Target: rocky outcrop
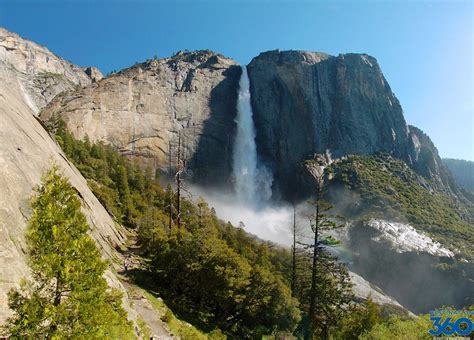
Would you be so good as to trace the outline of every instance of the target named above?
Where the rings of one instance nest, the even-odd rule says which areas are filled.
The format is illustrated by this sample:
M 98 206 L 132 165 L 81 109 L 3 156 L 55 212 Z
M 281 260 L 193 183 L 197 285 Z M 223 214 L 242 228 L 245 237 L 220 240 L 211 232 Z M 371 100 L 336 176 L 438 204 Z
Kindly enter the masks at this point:
M 406 123 L 400 103 L 392 92 L 376 60 L 365 54 L 346 54 L 335 57 L 320 53 L 297 51 L 271 51 L 260 54 L 247 66 L 251 84 L 253 113 L 257 131 L 257 140 L 258 152 L 262 160 L 274 169 L 275 187 L 286 194 L 301 183 L 296 173 L 300 163 L 306 159 L 311 159 L 315 153 L 321 154 L 328 153 L 334 158 L 352 154 L 372 154 L 378 152 L 385 152 L 404 160 L 423 175 L 437 177 L 433 172 L 425 171 L 427 166 L 426 157 L 437 158 L 436 150 L 430 150 L 431 154 L 424 157 L 419 156 L 409 128 Z
M 94 67 L 84 67 L 86 68 L 82 68 L 82 69 L 87 75 L 91 80 L 92 82 L 96 82 L 102 79 L 103 79 L 104 76 L 103 75 L 98 68 Z
M 55 55 L 46 48 L 28 40 L 22 38 L 18 35 L 8 31 L 0 27 L 0 78 L 13 90 L 21 94 L 25 102 L 35 114 L 58 94 L 64 91 L 73 89 L 78 86 L 85 86 L 91 83 L 93 79 L 100 79 L 102 76 L 99 70 L 95 68 L 81 68 L 66 61 Z
M 439 156 L 437 149 L 429 137 L 421 130 L 413 126 L 409 126 L 410 132 L 410 138 L 412 139 L 414 147 L 412 167 L 416 172 L 426 178 L 433 179 L 432 183 L 437 190 L 446 192 L 447 193 L 454 193 L 458 191 L 458 185 L 454 182 L 451 174 Z
M 238 83 L 241 70 L 234 61 L 209 51 L 180 52 L 170 58 L 148 61 L 107 77 L 85 88 L 57 97 L 40 116 L 46 120 L 56 113 L 62 116 L 71 132 L 78 138 L 83 138 L 87 135 L 92 141 L 103 141 L 114 145 L 127 155 L 136 157 L 142 162 L 156 169 L 172 173 L 175 167 L 179 133 L 182 146 L 182 154 L 187 161 L 187 174 L 196 181 L 206 184 L 220 184 L 226 182 L 230 173 Z
M 392 297 L 407 309 L 417 314 L 424 314 L 441 306 L 452 306 L 456 309 L 474 303 L 474 283 L 472 279 L 474 272 L 474 266 L 467 262 L 458 262 L 452 257 L 438 255 L 449 255 L 450 253 L 435 243 L 429 242 L 426 237 L 405 225 L 404 230 L 400 230 L 400 223 L 378 220 L 375 224 L 368 221 L 352 221 L 352 227 L 337 230 L 337 236 L 344 245 L 344 249 L 352 254 L 348 267 L 352 271 L 360 275 L 366 280 L 380 288 L 387 294 Z M 399 227 L 394 230 L 393 225 Z M 411 236 L 405 240 L 404 236 Z M 402 235 L 407 232 L 411 235 Z

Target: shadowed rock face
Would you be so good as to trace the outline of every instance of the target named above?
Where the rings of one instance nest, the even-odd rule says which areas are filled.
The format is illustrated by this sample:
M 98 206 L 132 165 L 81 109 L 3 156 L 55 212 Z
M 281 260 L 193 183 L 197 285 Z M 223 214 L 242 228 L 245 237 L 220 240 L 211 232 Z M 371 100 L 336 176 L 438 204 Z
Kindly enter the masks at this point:
M 385 292 L 396 299 L 405 307 L 416 314 L 428 312 L 440 306 L 451 306 L 458 308 L 471 305 L 474 299 L 474 282 L 470 279 L 474 274 L 474 266 L 470 263 L 456 262 L 453 258 L 436 256 L 426 251 L 399 251 L 396 245 L 380 238 L 380 233 L 361 222 L 356 222 L 353 228 L 347 231 L 346 238 L 342 237 L 345 245 L 354 255 L 349 268 L 380 288 Z
M 103 256 L 121 263 L 120 256 L 114 249 L 124 243 L 125 239 L 106 211 L 89 189 L 85 180 L 71 164 L 33 115 L 55 98 L 40 115 L 44 120 L 58 113 L 64 118 L 71 132 L 78 138 L 88 137 L 115 145 L 125 154 L 135 157 L 145 164 L 171 173 L 176 163 L 178 132 L 181 136 L 183 156 L 187 159 L 188 173 L 196 181 L 206 185 L 226 183 L 230 178 L 238 85 L 241 69 L 234 61 L 209 51 L 179 53 L 170 58 L 148 61 L 105 78 L 94 68 L 82 69 L 52 54 L 47 49 L 0 28 L 0 157 L 0 324 L 8 315 L 6 292 L 29 273 L 26 261 L 24 234 L 29 214 L 29 199 L 43 172 L 51 165 L 50 160 L 58 164 L 82 198 L 84 211 L 91 227 L 91 234 L 100 246 Z M 275 175 L 275 189 L 291 199 L 291 186 L 305 181 L 295 176 L 296 166 L 316 153 L 330 151 L 334 158 L 350 154 L 367 154 L 384 151 L 404 160 L 420 174 L 445 187 L 450 185 L 433 144 L 420 130 L 406 125 L 400 105 L 388 86 L 374 58 L 352 54 L 335 57 L 320 53 L 290 51 L 263 53 L 249 64 L 254 116 L 257 129 L 257 145 L 260 158 L 271 166 Z M 120 282 L 108 271 L 109 284 L 120 287 Z M 384 249 L 380 250 L 383 259 L 390 259 Z M 385 285 L 383 278 L 371 277 L 375 281 Z M 307 184 L 311 176 L 306 172 Z M 362 256 L 360 264 L 368 260 Z M 385 269 L 393 265 L 387 261 Z
M 459 189 L 446 165 L 439 156 L 437 149 L 429 137 L 421 130 L 413 126 L 409 126 L 411 138 L 414 146 L 413 161 L 412 167 L 414 171 L 426 178 L 433 180 L 433 184 L 437 190 L 449 193 L 458 193 Z
M 405 161 L 423 174 L 425 163 L 417 164 L 418 159 L 411 133 L 404 118 L 401 106 L 384 77 L 376 60 L 366 54 L 346 54 L 335 57 L 320 53 L 293 51 L 272 51 L 261 54 L 252 60 L 248 67 L 251 84 L 253 112 L 257 130 L 257 144 L 260 157 L 275 170 L 275 186 L 287 195 L 299 180 L 294 175 L 297 164 L 308 158 L 312 158 L 314 153 L 324 153 L 328 150 L 334 159 L 351 154 L 372 154 L 378 152 L 386 152 Z
M 442 161 L 452 174 L 456 182 L 467 192 L 471 192 L 471 198 L 474 193 L 474 161 L 463 160 L 455 159 L 443 159 Z
M 201 184 L 221 184 L 229 180 L 238 84 L 241 70 L 234 61 L 209 51 L 197 52 L 181 52 L 170 58 L 148 61 L 125 70 L 101 80 L 87 87 L 66 95 L 58 96 L 41 115 L 41 119 L 47 119 L 56 113 L 61 114 L 71 132 L 78 138 L 83 138 L 87 135 L 94 141 L 102 141 L 113 144 L 126 154 L 137 157 L 142 163 L 171 174 L 175 169 L 179 132 L 181 136 L 182 154 L 187 161 L 188 175 Z

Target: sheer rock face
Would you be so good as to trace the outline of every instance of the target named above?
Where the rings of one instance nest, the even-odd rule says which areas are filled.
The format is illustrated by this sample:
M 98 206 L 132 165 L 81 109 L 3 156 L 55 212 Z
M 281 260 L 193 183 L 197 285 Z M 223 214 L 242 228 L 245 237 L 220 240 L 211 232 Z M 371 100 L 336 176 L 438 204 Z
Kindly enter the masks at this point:
M 437 190 L 455 194 L 459 192 L 459 188 L 448 169 L 440 157 L 437 149 L 429 137 L 421 130 L 413 126 L 409 126 L 410 132 L 410 137 L 412 140 L 414 147 L 412 168 L 419 174 L 427 179 L 431 179 L 434 187 Z
M 78 86 L 85 86 L 90 84 L 92 80 L 101 78 L 102 76 L 99 70 L 95 68 L 81 68 L 66 61 L 56 56 L 46 48 L 35 43 L 22 38 L 16 34 L 8 31 L 0 27 L 0 77 L 9 87 L 22 94 L 24 100 L 32 111 L 36 114 L 58 94 L 66 90 L 70 90 Z
M 46 119 L 59 113 L 77 139 L 87 136 L 94 141 L 102 141 L 115 145 L 125 154 L 135 156 L 145 164 L 172 173 L 175 165 L 179 132 L 182 145 L 182 154 L 187 161 L 188 174 L 196 181 L 205 184 L 221 184 L 230 180 L 238 86 L 241 68 L 232 60 L 208 51 L 179 53 L 171 58 L 149 61 L 104 78 L 97 69 L 77 67 L 52 54 L 47 49 L 0 28 L 0 260 L 0 325 L 8 314 L 6 292 L 28 274 L 24 236 L 29 215 L 29 200 L 44 171 L 54 162 L 59 165 L 81 196 L 85 213 L 91 226 L 91 233 L 106 258 L 114 259 L 120 255 L 114 249 L 125 240 L 108 214 L 89 189 L 85 180 L 68 160 L 34 116 L 45 106 L 40 118 Z M 417 129 L 406 125 L 400 104 L 391 91 L 375 60 L 369 56 L 352 54 L 335 57 L 320 53 L 290 51 L 264 53 L 254 59 L 248 67 L 251 82 L 252 102 L 257 130 L 257 145 L 260 158 L 270 165 L 275 175 L 275 189 L 291 199 L 290 188 L 295 183 L 300 183 L 295 175 L 296 166 L 316 153 L 332 154 L 335 158 L 350 154 L 367 154 L 383 151 L 405 160 L 419 173 L 438 182 L 445 182 L 444 171 L 436 150 L 427 136 Z M 111 285 L 121 286 L 110 270 L 107 275 Z
M 237 92 L 241 69 L 234 61 L 209 51 L 181 52 L 170 58 L 148 61 L 107 77 L 83 89 L 57 97 L 40 115 L 44 121 L 56 113 L 61 115 L 76 138 L 83 138 L 87 135 L 93 141 L 102 141 L 115 145 L 125 154 L 138 157 L 140 161 L 154 168 L 170 173 L 174 171 L 177 155 L 179 133 L 181 141 L 181 152 L 187 163 L 187 173 L 196 181 L 204 184 L 215 185 L 227 182 L 231 171 L 232 148 L 235 123 Z
M 274 169 L 276 188 L 287 194 L 299 180 L 295 174 L 297 165 L 305 159 L 311 159 L 315 153 L 321 154 L 329 152 L 334 159 L 351 154 L 372 154 L 378 152 L 385 152 L 404 160 L 423 174 L 426 167 L 424 160 L 420 158 L 415 146 L 414 137 L 406 123 L 400 103 L 392 92 L 376 60 L 366 54 L 346 54 L 335 57 L 320 53 L 293 51 L 272 51 L 260 54 L 247 66 L 251 84 L 253 112 L 257 130 L 257 144 L 260 157 Z M 430 157 L 439 158 L 434 149 Z
M 385 152 L 405 161 L 421 175 L 434 180 L 435 186 L 442 188 L 449 185 L 448 176 L 430 140 L 417 129 L 406 125 L 401 106 L 384 77 L 376 60 L 366 54 L 348 54 L 335 57 L 323 53 L 296 51 L 269 51 L 253 59 L 248 68 L 251 83 L 252 103 L 257 134 L 257 146 L 259 157 L 274 173 L 274 193 L 288 199 L 296 187 L 301 187 L 305 183 L 304 174 L 298 174 L 299 164 L 317 153 L 329 153 L 334 159 L 351 154 L 369 154 Z M 170 58 L 148 61 L 102 79 L 89 69 L 86 73 L 95 81 L 86 87 L 57 96 L 41 115 L 43 121 L 57 113 L 61 115 L 76 138 L 83 138 L 87 135 L 92 140 L 113 144 L 125 154 L 137 157 L 142 163 L 170 174 L 174 172 L 178 146 L 178 134 L 181 134 L 182 156 L 187 160 L 187 174 L 200 184 L 221 186 L 231 180 L 232 149 L 234 136 L 238 83 L 241 71 L 234 61 L 209 51 L 181 52 Z

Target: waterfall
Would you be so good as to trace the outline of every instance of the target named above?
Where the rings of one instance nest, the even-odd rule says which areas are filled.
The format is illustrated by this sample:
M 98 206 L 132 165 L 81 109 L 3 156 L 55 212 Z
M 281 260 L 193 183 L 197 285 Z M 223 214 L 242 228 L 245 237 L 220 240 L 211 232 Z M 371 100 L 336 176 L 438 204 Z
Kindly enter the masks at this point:
M 238 200 L 253 207 L 260 207 L 270 199 L 272 192 L 271 186 L 273 181 L 273 175 L 266 167 L 258 162 L 255 138 L 256 134 L 252 113 L 248 74 L 245 66 L 242 66 L 242 74 L 239 83 L 239 88 L 236 123 L 237 125 L 237 132 L 234 145 L 233 158 L 233 175 L 235 180 L 234 187 Z

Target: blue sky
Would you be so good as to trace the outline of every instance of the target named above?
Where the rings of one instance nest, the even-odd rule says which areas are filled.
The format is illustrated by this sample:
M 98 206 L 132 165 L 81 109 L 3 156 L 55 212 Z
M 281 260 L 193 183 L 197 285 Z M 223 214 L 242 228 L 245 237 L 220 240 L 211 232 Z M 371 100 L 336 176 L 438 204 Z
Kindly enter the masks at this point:
M 473 116 L 474 112 L 474 79 L 473 70 L 474 8 L 471 0 L 425 1 L 357 1 L 248 1 L 118 1 L 48 1 L 0 0 L 0 25 L 25 37 L 46 46 L 55 53 L 79 65 L 95 65 L 105 73 L 125 67 L 154 56 L 165 57 L 178 50 L 212 49 L 246 64 L 260 52 L 273 49 L 297 49 L 319 51 L 335 54 L 351 52 L 365 52 L 377 58 L 385 75 L 403 107 L 408 123 L 419 127 L 431 137 L 442 156 L 474 160 Z

